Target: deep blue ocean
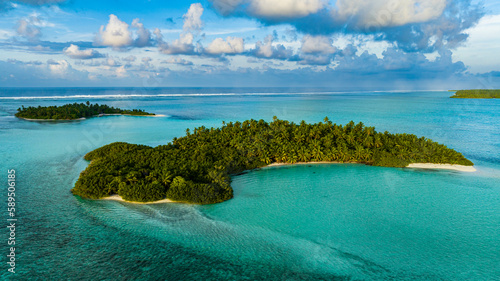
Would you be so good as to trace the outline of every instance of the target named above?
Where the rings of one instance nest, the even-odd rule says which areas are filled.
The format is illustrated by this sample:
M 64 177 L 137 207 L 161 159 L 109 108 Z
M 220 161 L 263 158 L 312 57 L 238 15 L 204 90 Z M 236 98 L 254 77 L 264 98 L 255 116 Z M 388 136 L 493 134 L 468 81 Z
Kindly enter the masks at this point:
M 444 91 L 394 92 L 337 92 L 327 89 L 242 88 L 96 89 L 81 88 L 35 89 L 0 89 L 0 166 L 2 229 L 0 238 L 1 280 L 500 280 L 500 100 L 450 99 L 452 93 Z M 164 144 L 198 126 L 219 127 L 224 122 L 252 119 L 271 121 L 273 116 L 290 121 L 321 122 L 327 115 L 333 123 L 344 124 L 352 120 L 390 133 L 410 133 L 429 138 L 461 152 L 475 164 L 476 172 L 375 167 L 356 164 L 327 164 L 268 167 L 233 177 L 234 199 L 215 205 L 164 204 L 140 205 L 110 201 L 85 200 L 73 196 L 69 191 L 88 163 L 82 158 L 85 153 L 111 142 L 122 141 L 153 146 Z M 20 106 L 59 105 L 85 101 L 129 109 L 136 108 L 166 116 L 156 117 L 109 116 L 69 122 L 30 122 L 13 117 Z M 8 169 L 16 170 L 16 274 L 8 273 L 7 184 Z

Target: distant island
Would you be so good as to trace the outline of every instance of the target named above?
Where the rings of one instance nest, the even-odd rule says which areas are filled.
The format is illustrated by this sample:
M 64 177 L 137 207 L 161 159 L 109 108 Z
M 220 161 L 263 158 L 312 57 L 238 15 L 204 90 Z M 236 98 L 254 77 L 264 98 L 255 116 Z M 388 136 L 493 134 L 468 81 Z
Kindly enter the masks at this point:
M 456 91 L 455 95 L 451 96 L 451 98 L 470 98 L 483 99 L 500 98 L 500 90 L 479 89 L 474 89 L 472 90 L 462 90 Z
M 374 127 L 367 127 L 362 123 L 356 124 L 352 121 L 345 126 L 333 124 L 326 117 L 323 123 L 309 124 L 303 121 L 298 124 L 274 118 L 272 123 L 261 120 L 249 120 L 242 122 L 223 123 L 221 128 L 196 127 L 193 132 L 186 130 L 186 136 L 174 139 L 172 143 L 155 147 L 118 142 L 109 144 L 88 153 L 84 158 L 92 162 L 81 174 L 72 190 L 73 194 L 86 198 L 95 199 L 110 198 L 138 202 L 171 201 L 207 204 L 222 202 L 233 197 L 233 191 L 230 185 L 232 175 L 276 163 L 323 162 L 362 163 L 369 165 L 392 167 L 406 167 L 412 163 L 456 164 L 473 167 L 473 163 L 464 157 L 461 153 L 425 138 L 409 134 L 395 134 L 376 132 Z
M 28 120 L 55 120 L 53 121 L 62 120 L 74 120 L 103 115 L 122 115 L 145 116 L 154 116 L 155 114 L 136 109 L 131 110 L 127 110 L 111 107 L 107 105 L 92 104 L 88 101 L 85 103 L 79 103 L 67 104 L 62 106 L 34 107 L 26 107 L 22 106 L 14 116 Z

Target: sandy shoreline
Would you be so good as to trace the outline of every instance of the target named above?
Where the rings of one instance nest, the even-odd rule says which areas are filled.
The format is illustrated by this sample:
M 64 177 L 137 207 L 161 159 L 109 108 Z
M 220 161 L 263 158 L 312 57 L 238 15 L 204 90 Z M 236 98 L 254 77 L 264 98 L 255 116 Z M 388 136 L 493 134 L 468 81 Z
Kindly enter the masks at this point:
M 406 168 L 430 169 L 443 169 L 454 170 L 464 172 L 474 172 L 477 170 L 473 166 L 469 166 L 453 164 L 445 164 L 425 163 L 411 163 Z M 318 162 L 308 162 L 286 163 L 273 163 L 264 167 L 269 167 L 289 165 L 295 165 L 316 164 L 339 164 L 354 163 L 358 162 L 340 162 L 334 161 L 330 162 L 326 161 L 320 161 Z M 362 162 L 358 164 L 363 164 Z
M 273 163 L 266 166 L 265 167 L 283 166 L 286 165 L 298 165 L 315 164 L 336 164 L 347 163 L 351 163 L 349 162 L 343 162 L 331 161 L 333 162 L 325 161 L 319 161 L 315 162 L 305 162 L 287 163 Z
M 442 169 L 455 170 L 463 172 L 475 172 L 476 170 L 473 166 L 469 166 L 453 164 L 445 164 L 425 163 L 412 163 L 407 166 L 407 168 L 431 169 Z
M 76 121 L 85 120 L 86 118 L 84 117 L 76 119 L 33 119 L 21 117 L 16 117 L 18 118 L 29 121 L 46 122 L 44 121 L 52 122 L 56 121 L 59 122 L 63 122 Z
M 98 200 L 108 200 L 124 202 L 128 203 L 139 204 L 152 204 L 171 203 L 176 203 L 176 201 L 173 201 L 169 199 L 164 199 L 156 201 L 148 202 L 143 202 L 129 201 L 125 200 L 119 195 L 115 195 L 117 194 L 106 197 L 104 197 Z
M 29 118 L 19 117 L 15 116 L 18 118 L 29 121 L 43 121 L 41 122 L 47 121 L 52 122 L 57 121 L 61 122 L 68 121 L 78 121 L 88 119 L 84 117 L 83 117 L 75 119 L 33 119 Z M 108 116 L 121 116 L 119 115 L 128 116 L 149 117 L 165 117 L 167 116 L 162 114 L 150 115 L 140 115 L 122 114 L 103 114 L 99 115 L 95 115 L 90 118 Z
M 446 164 L 424 163 L 412 163 L 405 168 L 430 169 L 442 169 L 455 170 L 463 172 L 474 172 L 477 170 L 472 166 L 468 166 L 453 164 Z M 143 202 L 129 201 L 125 200 L 120 196 L 115 194 L 110 196 L 102 198 L 98 200 L 108 200 L 117 201 L 135 204 L 151 204 L 174 203 L 182 203 L 168 199 L 164 199 L 156 201 L 148 202 Z M 357 163 L 355 162 L 340 162 L 332 161 L 334 162 L 324 161 L 320 161 L 316 162 L 308 162 L 286 163 L 273 163 L 264 167 L 273 167 L 289 165 L 296 165 L 319 164 L 336 164 Z

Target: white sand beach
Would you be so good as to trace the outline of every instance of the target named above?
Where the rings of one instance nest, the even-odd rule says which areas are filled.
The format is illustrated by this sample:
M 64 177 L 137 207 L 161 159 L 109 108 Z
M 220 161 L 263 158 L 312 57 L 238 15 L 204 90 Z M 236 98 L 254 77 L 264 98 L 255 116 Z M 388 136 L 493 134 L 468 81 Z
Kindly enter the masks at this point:
M 468 166 L 453 164 L 445 164 L 425 163 L 412 163 L 407 166 L 407 168 L 411 168 L 430 169 L 442 169 L 455 170 L 465 172 L 474 172 L 477 170 L 472 166 Z
M 84 117 L 76 119 L 33 119 L 21 117 L 16 117 L 18 118 L 29 121 L 35 121 L 39 122 L 50 121 L 57 121 L 61 122 L 68 121 L 74 121 L 85 120 L 86 118 Z
M 99 200 L 110 200 L 124 202 L 136 204 L 153 204 L 170 203 L 174 203 L 177 201 L 173 201 L 169 199 L 164 199 L 156 201 L 150 202 L 143 202 L 129 201 L 125 200 L 119 195 L 115 195 L 117 194 L 102 198 Z
M 20 117 L 17 118 L 23 119 L 29 121 L 42 121 L 40 122 L 49 121 L 57 121 L 61 122 L 68 121 L 75 121 L 84 120 L 87 118 L 83 117 L 75 119 L 35 119 Z M 95 117 L 112 116 L 118 116 L 122 115 L 129 116 L 150 117 L 167 117 L 167 116 L 162 114 L 150 115 L 141 115 L 121 114 L 101 114 L 99 115 L 95 115 L 91 117 Z
M 287 163 L 273 163 L 266 166 L 265 167 L 283 166 L 286 165 L 297 165 L 316 164 L 340 164 L 351 163 L 355 163 L 353 162 L 349 162 L 327 161 L 319 161 L 315 162 L 305 162 Z
M 477 170 L 473 166 L 469 166 L 453 164 L 445 164 L 425 163 L 411 163 L 406 168 L 432 169 L 442 169 L 455 170 L 465 172 L 474 172 Z M 355 162 L 343 162 L 331 161 L 333 162 L 325 161 L 321 161 L 317 162 L 302 162 L 292 163 L 273 163 L 265 167 L 281 166 L 288 165 L 295 165 L 316 164 L 336 164 L 357 163 Z

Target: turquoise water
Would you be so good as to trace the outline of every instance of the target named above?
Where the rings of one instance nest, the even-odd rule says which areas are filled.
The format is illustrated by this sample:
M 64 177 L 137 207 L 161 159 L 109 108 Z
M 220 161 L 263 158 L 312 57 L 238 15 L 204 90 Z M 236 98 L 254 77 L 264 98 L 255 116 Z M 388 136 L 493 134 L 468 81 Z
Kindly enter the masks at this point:
M 8 169 L 16 169 L 17 181 L 16 275 L 6 272 L 7 231 L 1 232 L 2 280 L 347 280 L 500 280 L 500 100 L 448 99 L 448 92 L 366 92 L 338 93 L 315 89 L 301 91 L 285 89 L 81 89 L 37 90 L 0 89 L 0 176 L 6 184 Z M 155 146 L 164 143 L 196 126 L 220 126 L 222 122 L 253 118 L 271 121 L 273 115 L 293 121 L 320 122 L 326 115 L 335 123 L 362 122 L 381 131 L 414 133 L 445 144 L 461 152 L 475 163 L 478 171 L 474 173 L 387 168 L 350 164 L 325 164 L 262 168 L 233 178 L 234 199 L 220 204 L 204 206 L 178 204 L 140 205 L 74 198 L 69 191 L 87 163 L 81 157 L 88 151 L 114 141 L 124 141 Z M 13 115 L 20 105 L 56 105 L 87 100 L 124 108 L 139 108 L 167 116 L 155 118 L 146 117 L 112 116 L 73 122 L 46 123 L 17 120 Z M 4 191 L 3 208 L 8 208 Z

